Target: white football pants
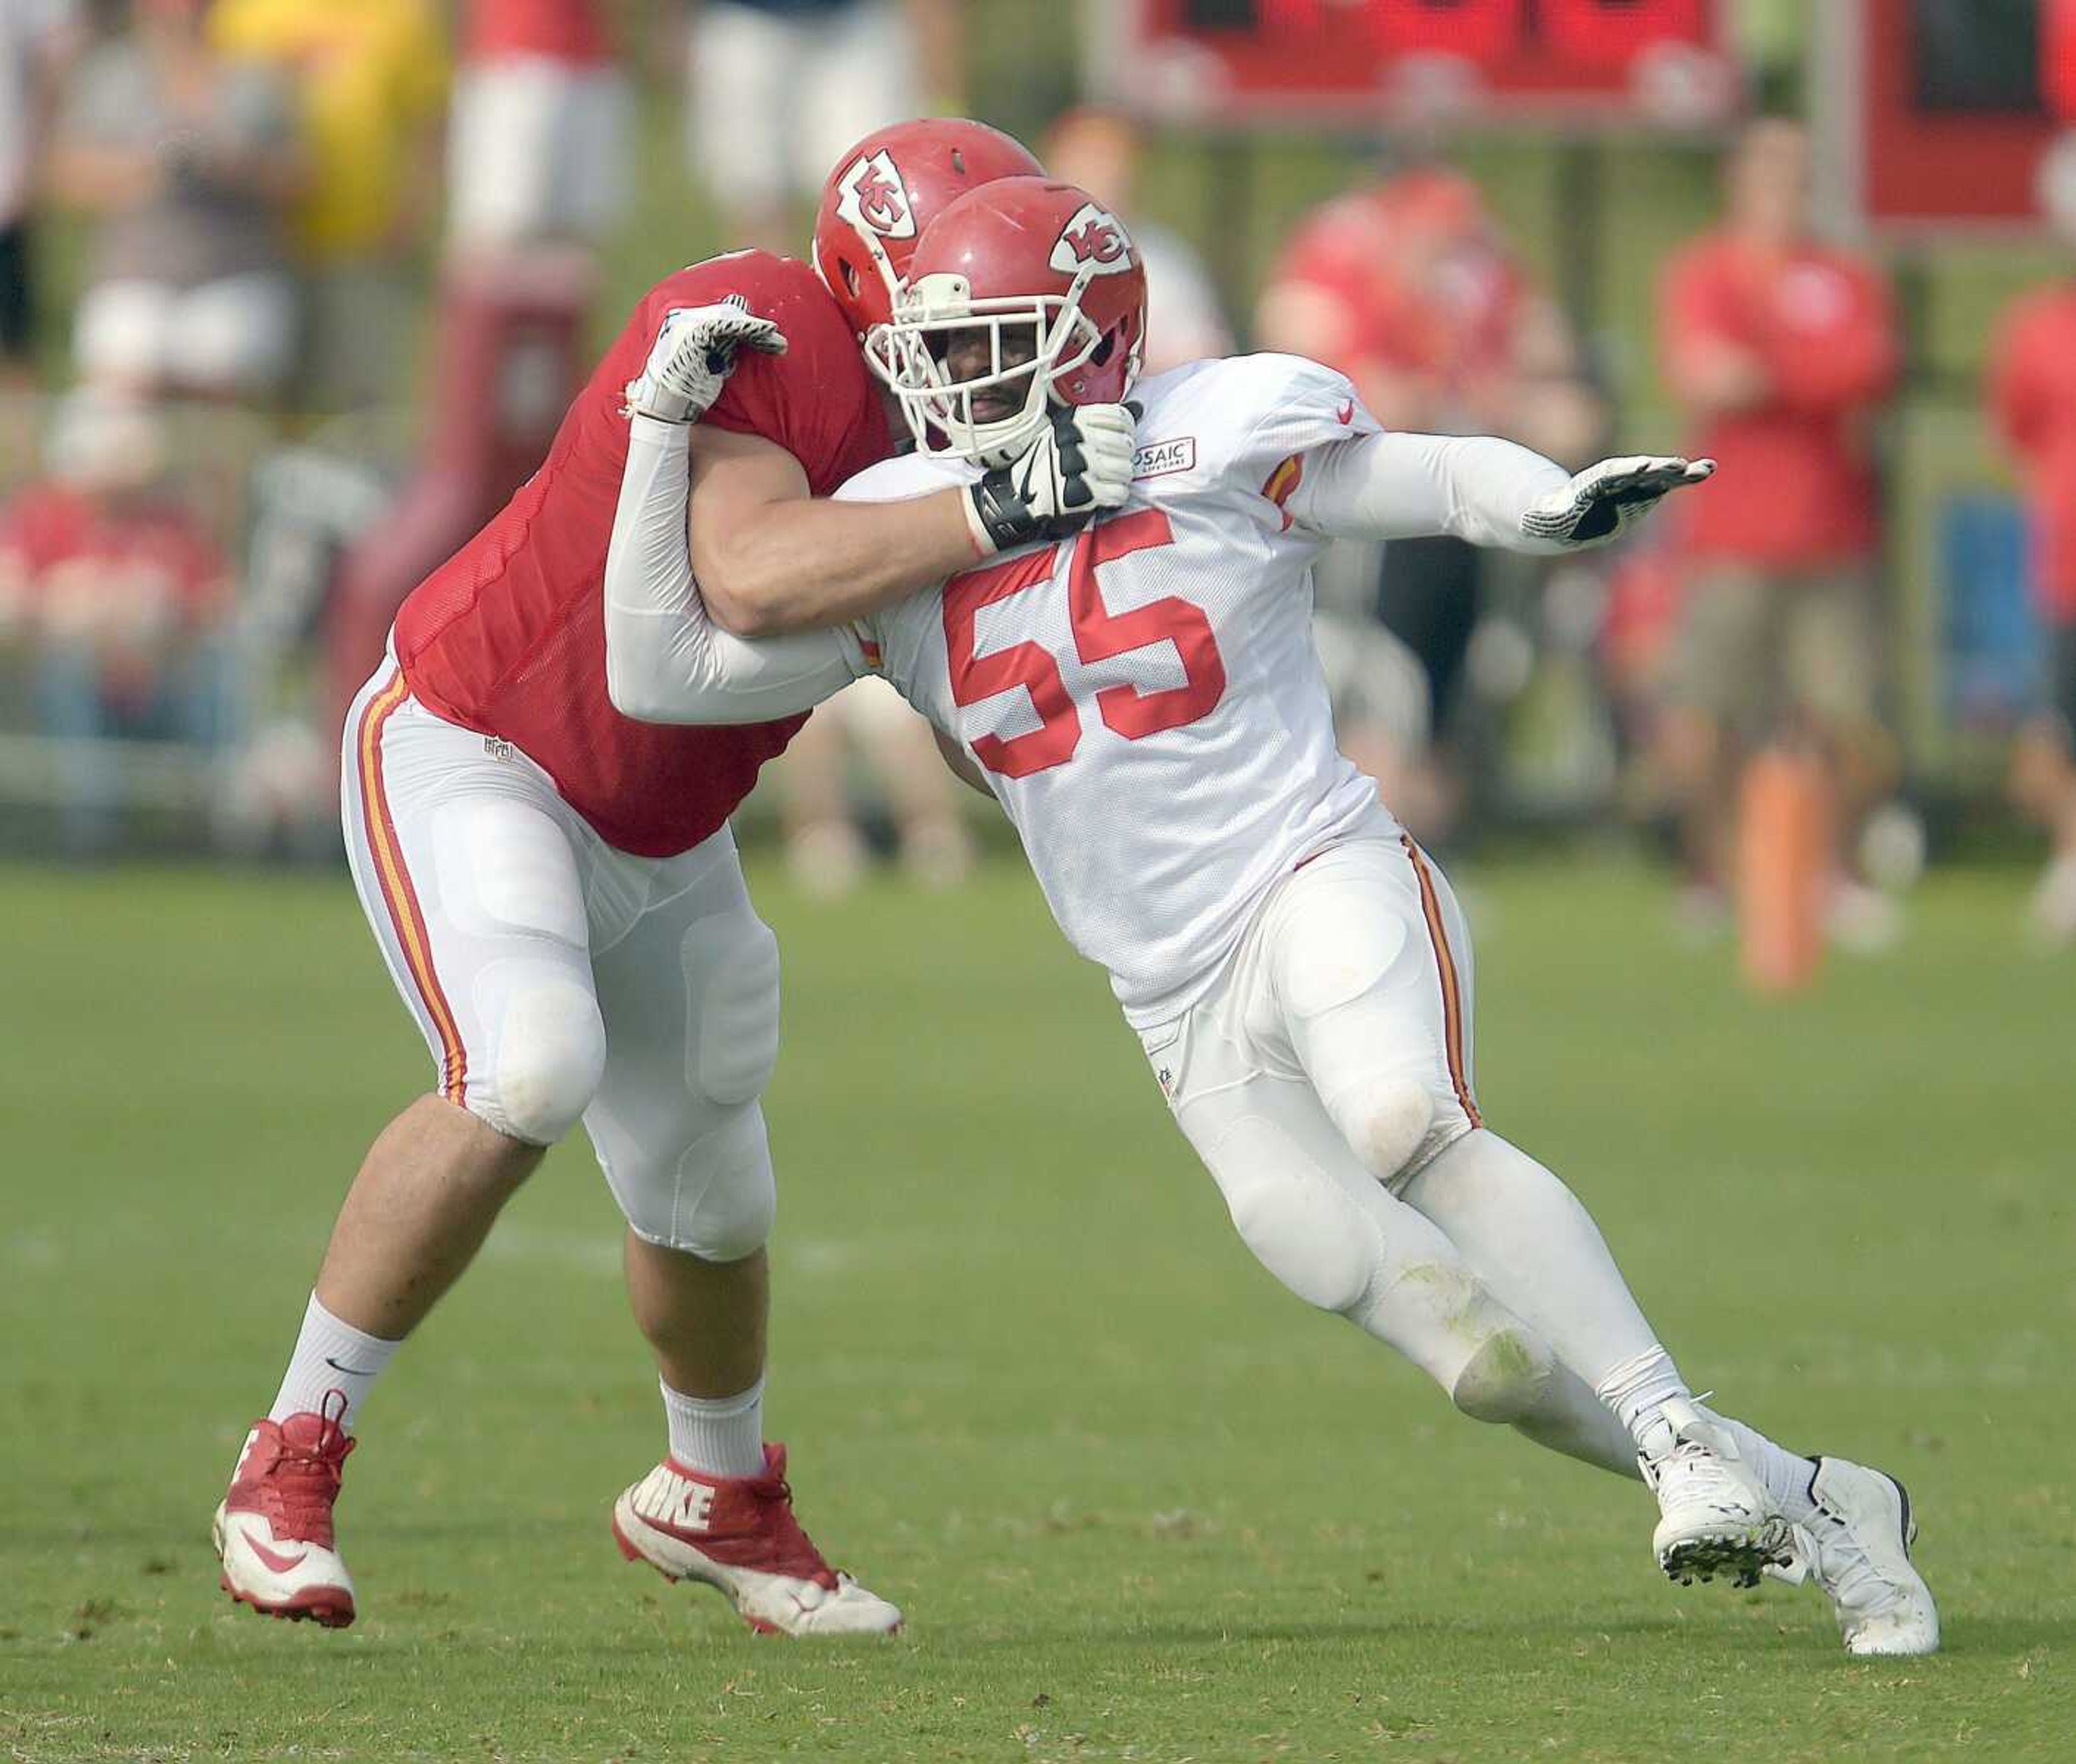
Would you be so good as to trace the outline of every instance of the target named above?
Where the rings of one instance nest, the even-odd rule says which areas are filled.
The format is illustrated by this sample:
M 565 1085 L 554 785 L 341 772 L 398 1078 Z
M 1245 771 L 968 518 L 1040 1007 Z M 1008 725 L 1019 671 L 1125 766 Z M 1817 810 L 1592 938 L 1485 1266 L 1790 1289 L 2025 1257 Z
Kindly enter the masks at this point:
M 769 1236 L 776 1199 L 759 1097 L 775 1061 L 778 1034 L 778 961 L 775 939 L 752 909 L 729 830 L 666 860 L 635 857 L 609 846 L 559 795 L 546 772 L 509 744 L 449 724 L 415 701 L 392 658 L 363 688 L 347 720 L 342 805 L 347 852 L 359 894 L 395 982 L 433 1052 L 438 1092 L 510 1138 L 553 1144 L 581 1119 L 627 1221 L 646 1239 L 720 1262 L 751 1255 Z
M 1306 861 L 1269 894 L 1216 987 L 1181 1019 L 1141 1031 L 1141 1040 L 1178 1123 L 1218 1183 L 1239 1235 L 1275 1277 L 1306 1302 L 1347 1317 L 1426 1370 L 1468 1415 L 1516 1425 L 1539 1443 L 1634 1475 L 1634 1446 L 1626 1432 L 1537 1330 L 1499 1300 L 1447 1234 L 1397 1193 L 1453 1146 L 1484 1143 L 1472 1090 L 1471 1032 L 1473 981 L 1469 934 L 1448 881 L 1409 838 L 1350 840 Z

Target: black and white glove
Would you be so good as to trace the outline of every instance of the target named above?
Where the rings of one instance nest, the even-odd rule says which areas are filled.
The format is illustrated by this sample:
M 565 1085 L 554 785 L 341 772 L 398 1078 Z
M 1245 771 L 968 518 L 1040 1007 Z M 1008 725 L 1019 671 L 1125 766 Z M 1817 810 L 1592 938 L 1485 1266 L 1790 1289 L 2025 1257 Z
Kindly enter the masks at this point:
M 624 414 L 639 414 L 673 423 L 695 422 L 715 402 L 740 351 L 749 350 L 774 355 L 784 353 L 787 342 L 774 321 L 750 315 L 743 296 L 733 295 L 710 305 L 671 309 L 666 316 L 641 375 L 625 385 Z
M 1528 538 L 1571 548 L 1584 548 L 1609 541 L 1643 517 L 1671 490 L 1704 483 L 1717 468 L 1713 459 L 1688 460 L 1679 456 L 1631 456 L 1605 460 L 1575 475 L 1566 487 L 1539 497 L 1520 518 L 1521 530 Z
M 968 490 L 967 521 L 981 555 L 988 556 L 1038 540 L 1061 538 L 1080 529 L 1098 513 L 1121 506 L 1130 491 L 1138 406 L 1127 404 L 1054 407 L 1047 429 L 1011 463 L 990 471 Z

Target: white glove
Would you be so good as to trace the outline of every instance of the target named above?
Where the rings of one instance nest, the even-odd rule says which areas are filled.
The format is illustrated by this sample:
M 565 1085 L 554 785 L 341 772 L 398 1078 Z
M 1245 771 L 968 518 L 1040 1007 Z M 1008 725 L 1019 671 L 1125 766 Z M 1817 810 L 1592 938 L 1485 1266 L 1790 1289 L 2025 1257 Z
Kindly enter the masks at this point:
M 1574 475 L 1566 487 L 1539 497 L 1520 518 L 1521 531 L 1529 538 L 1572 548 L 1584 548 L 1611 540 L 1645 516 L 1671 490 L 1704 482 L 1717 469 L 1714 459 L 1691 460 L 1677 456 L 1631 456 L 1602 461 Z
M 774 321 L 750 315 L 744 297 L 732 293 L 720 303 L 700 307 L 674 309 L 666 314 L 641 374 L 625 386 L 625 415 L 641 414 L 675 424 L 696 421 L 715 402 L 741 349 L 777 355 L 784 352 L 787 342 Z
M 1130 492 L 1139 406 L 1127 404 L 1055 406 L 1046 430 L 1010 464 L 991 470 L 969 488 L 966 509 L 969 529 L 982 557 L 1043 538 L 1057 538 L 1077 529 L 1100 513 L 1121 506 Z

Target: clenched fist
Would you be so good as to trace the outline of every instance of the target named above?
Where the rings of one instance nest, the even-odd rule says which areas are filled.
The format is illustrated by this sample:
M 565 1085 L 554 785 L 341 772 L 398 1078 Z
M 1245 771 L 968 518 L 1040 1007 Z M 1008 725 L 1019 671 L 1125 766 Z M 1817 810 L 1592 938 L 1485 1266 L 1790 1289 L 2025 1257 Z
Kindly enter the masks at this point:
M 626 385 L 625 412 L 679 424 L 696 421 L 715 402 L 740 351 L 745 349 L 770 355 L 783 354 L 787 340 L 773 320 L 752 316 L 742 296 L 731 295 L 719 304 L 674 309 L 666 314 L 642 373 Z
M 1053 407 L 1048 425 L 1023 454 L 1007 465 L 990 471 L 969 489 L 968 520 L 977 547 L 983 556 L 1076 531 L 1097 515 L 1122 505 L 1130 491 L 1138 407 L 1131 404 Z

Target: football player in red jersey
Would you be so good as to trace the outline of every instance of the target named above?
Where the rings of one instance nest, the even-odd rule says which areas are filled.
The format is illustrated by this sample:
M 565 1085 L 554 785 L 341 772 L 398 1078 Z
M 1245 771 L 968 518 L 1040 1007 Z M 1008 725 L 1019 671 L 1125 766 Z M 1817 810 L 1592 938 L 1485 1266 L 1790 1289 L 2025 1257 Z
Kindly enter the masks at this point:
M 891 1631 L 899 1610 L 831 1567 L 794 1520 L 782 1448 L 763 1442 L 761 1418 L 773 1180 L 758 1099 L 778 1050 L 778 953 L 747 898 L 727 820 L 800 719 L 734 728 L 667 728 L 632 720 L 608 672 L 601 581 L 628 450 L 628 412 L 697 425 L 692 437 L 690 549 L 712 604 L 751 632 L 846 616 L 1123 500 L 1131 474 L 1130 419 L 1120 410 L 1065 411 L 1025 454 L 978 483 L 896 508 L 816 500 L 892 450 L 891 429 L 857 340 L 889 309 L 920 226 L 967 188 L 1037 168 L 1020 145 L 976 122 L 926 121 L 878 131 L 832 173 L 817 235 L 817 267 L 752 251 L 719 257 L 671 276 L 647 294 L 567 415 L 546 463 L 496 518 L 411 595 L 396 621 L 390 655 L 353 704 L 344 734 L 343 814 L 352 874 L 392 974 L 434 1055 L 436 1083 L 376 1139 L 342 1207 L 278 1397 L 250 1432 L 214 1528 L 226 1590 L 264 1613 L 344 1625 L 355 1608 L 331 1520 L 358 1405 L 400 1344 L 475 1255 L 502 1206 L 553 1144 L 581 1120 L 625 1215 L 629 1295 L 660 1371 L 670 1455 L 623 1497 L 658 1567 L 718 1586 L 754 1627 L 795 1635 Z

